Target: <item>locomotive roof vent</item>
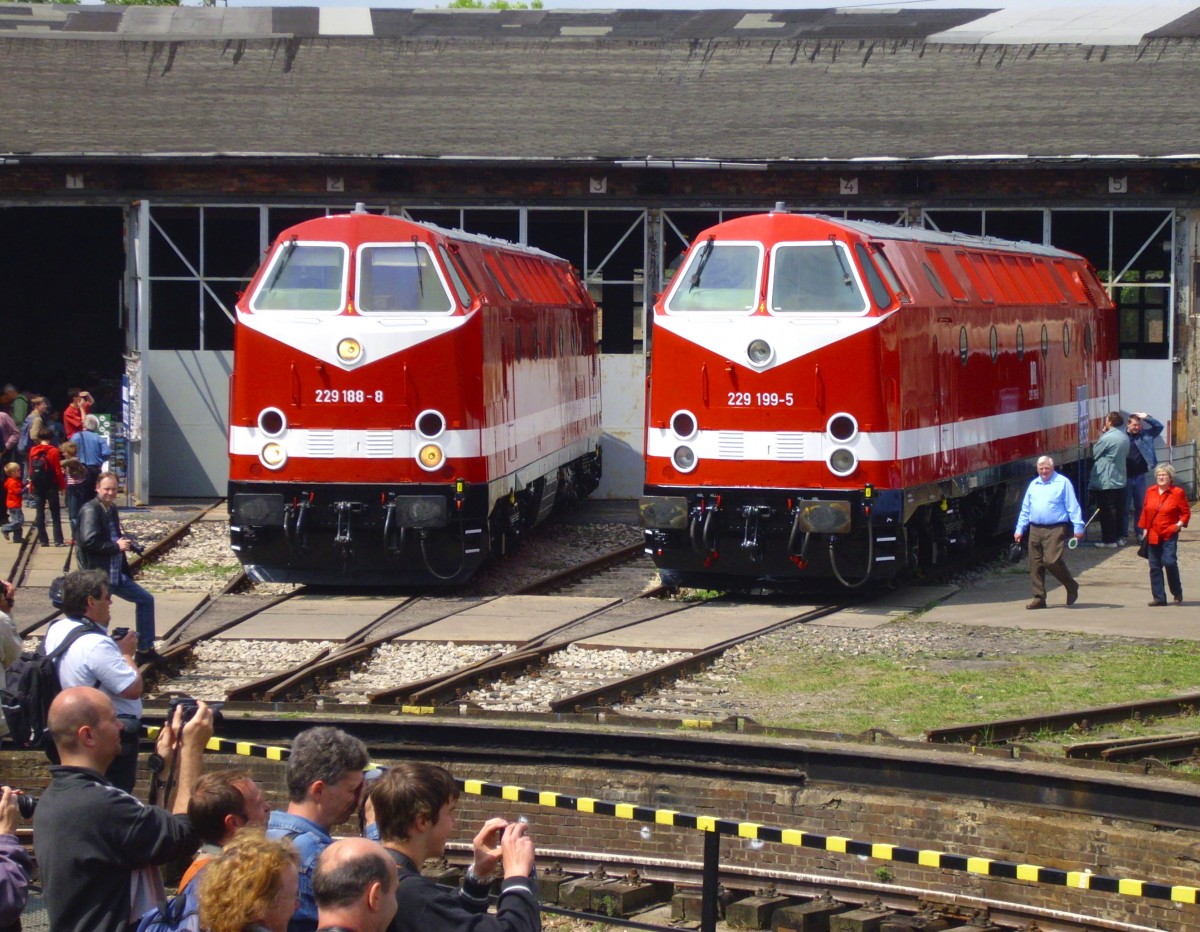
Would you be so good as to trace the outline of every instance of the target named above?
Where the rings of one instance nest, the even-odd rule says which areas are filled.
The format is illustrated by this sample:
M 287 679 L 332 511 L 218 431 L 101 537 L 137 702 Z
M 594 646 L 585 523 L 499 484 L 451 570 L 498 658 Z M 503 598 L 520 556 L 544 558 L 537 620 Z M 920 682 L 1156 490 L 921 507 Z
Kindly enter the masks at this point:
M 358 214 L 362 214 L 367 213 L 366 207 L 364 202 L 356 202 L 353 213 Z
M 777 201 L 774 208 L 774 212 L 779 213 L 788 213 L 786 202 L 782 201 Z

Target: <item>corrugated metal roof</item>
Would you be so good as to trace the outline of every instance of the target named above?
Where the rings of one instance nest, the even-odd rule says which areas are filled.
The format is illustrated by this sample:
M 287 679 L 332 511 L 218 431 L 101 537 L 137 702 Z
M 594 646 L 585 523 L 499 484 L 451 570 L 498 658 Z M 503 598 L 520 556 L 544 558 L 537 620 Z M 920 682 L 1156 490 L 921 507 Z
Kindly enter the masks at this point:
M 887 159 L 1162 158 L 1188 155 L 1200 148 L 1200 114 L 1189 104 L 1200 81 L 1200 19 L 1194 11 L 1156 29 L 1156 36 L 1128 45 L 970 43 L 928 40 L 990 18 L 986 10 L 922 10 L 852 15 L 831 11 L 512 11 L 118 8 L 0 5 L 0 79 L 5 89 L 0 154 L 138 156 L 241 154 L 418 159 L 764 161 Z M 855 21 L 867 33 L 833 35 Z

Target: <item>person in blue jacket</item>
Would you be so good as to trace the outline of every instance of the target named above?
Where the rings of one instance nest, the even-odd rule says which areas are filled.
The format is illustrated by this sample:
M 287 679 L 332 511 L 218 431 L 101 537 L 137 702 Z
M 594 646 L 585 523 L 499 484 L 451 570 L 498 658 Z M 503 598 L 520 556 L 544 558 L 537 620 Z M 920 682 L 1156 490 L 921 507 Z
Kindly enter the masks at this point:
M 1157 465 L 1154 440 L 1165 430 L 1163 424 L 1145 412 L 1131 413 L 1127 419 L 1126 432 L 1130 442 L 1130 446 L 1126 461 L 1126 490 L 1124 510 L 1125 518 L 1123 526 L 1126 536 L 1136 538 L 1138 534 L 1137 524 L 1146 492 L 1148 476 L 1152 476 Z

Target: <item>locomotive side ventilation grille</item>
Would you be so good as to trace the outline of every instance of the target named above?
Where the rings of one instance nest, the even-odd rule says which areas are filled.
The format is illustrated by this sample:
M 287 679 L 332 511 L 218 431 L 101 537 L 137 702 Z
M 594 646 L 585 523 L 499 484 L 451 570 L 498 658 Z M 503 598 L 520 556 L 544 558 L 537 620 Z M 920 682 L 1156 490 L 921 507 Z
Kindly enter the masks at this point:
M 365 432 L 364 451 L 369 458 L 391 458 L 394 454 L 394 439 L 391 431 L 370 430 Z
M 781 432 L 776 435 L 776 455 L 779 460 L 790 461 L 802 461 L 804 457 L 804 434 L 793 432 Z
M 307 456 L 312 457 L 320 457 L 331 458 L 335 456 L 334 430 L 309 430 L 307 436 Z
M 744 435 L 740 432 L 720 431 L 717 435 L 718 454 L 721 459 L 744 459 Z

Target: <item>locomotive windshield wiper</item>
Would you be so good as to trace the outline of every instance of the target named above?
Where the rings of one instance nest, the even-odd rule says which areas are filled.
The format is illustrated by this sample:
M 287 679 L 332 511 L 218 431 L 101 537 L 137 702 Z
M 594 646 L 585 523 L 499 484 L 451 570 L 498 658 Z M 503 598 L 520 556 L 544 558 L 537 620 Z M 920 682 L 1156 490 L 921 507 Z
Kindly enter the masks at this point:
M 697 267 L 690 280 L 690 286 L 689 291 L 694 290 L 699 287 L 702 274 L 714 248 L 715 242 L 715 236 L 710 235 L 704 246 L 697 264 Z
M 267 287 L 267 290 L 272 289 L 277 282 L 284 268 L 289 261 L 297 246 L 297 236 L 292 236 L 285 247 L 284 251 Z
M 842 250 L 838 246 L 835 236 L 831 235 L 829 240 L 841 266 L 844 276 L 843 281 L 846 286 L 852 286 L 852 274 Z
M 424 298 L 423 276 L 420 258 L 420 250 L 418 244 L 418 237 L 414 235 L 410 238 L 414 249 L 414 257 L 416 268 L 417 280 L 419 293 L 422 299 Z

